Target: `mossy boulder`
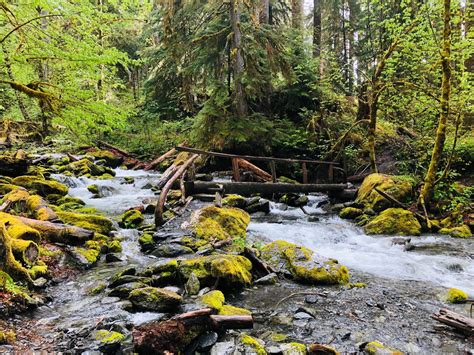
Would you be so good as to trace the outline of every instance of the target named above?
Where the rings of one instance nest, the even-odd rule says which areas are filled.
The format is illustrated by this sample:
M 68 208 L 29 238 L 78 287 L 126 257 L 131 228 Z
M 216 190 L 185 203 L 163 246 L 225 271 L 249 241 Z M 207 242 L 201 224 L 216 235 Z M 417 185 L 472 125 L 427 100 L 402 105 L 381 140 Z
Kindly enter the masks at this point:
M 60 167 L 59 171 L 64 173 L 69 172 L 77 176 L 100 176 L 105 174 L 109 174 L 115 177 L 115 171 L 107 167 L 94 164 L 90 159 L 84 158 L 77 161 L 71 163 L 65 166 Z
M 361 204 L 368 208 L 373 209 L 376 213 L 393 206 L 390 202 L 378 193 L 374 188 L 378 188 L 380 190 L 389 194 L 401 202 L 408 202 L 413 196 L 413 188 L 414 182 L 411 178 L 403 176 L 393 176 L 381 174 L 371 174 L 365 178 L 361 186 L 358 191 L 356 202 Z
M 36 176 L 30 176 L 26 175 L 24 176 L 20 176 L 13 179 L 12 183 L 15 185 L 21 186 L 31 191 L 34 191 L 41 196 L 45 197 L 51 194 L 56 194 L 64 196 L 68 193 L 68 187 L 54 180 L 48 180 L 42 179 Z
M 116 155 L 111 152 L 107 150 L 103 150 L 97 149 L 95 150 L 90 150 L 87 154 L 93 157 L 97 160 L 103 160 L 105 164 L 109 167 L 114 168 L 116 168 L 122 164 L 124 160 L 122 156 Z
M 121 215 L 120 219 L 120 223 L 119 223 L 121 227 L 129 229 L 132 229 L 136 228 L 143 223 L 144 219 L 144 218 L 141 212 L 137 210 L 133 209 L 128 211 Z
M 56 205 L 60 205 L 68 203 L 75 203 L 73 204 L 84 206 L 85 204 L 85 202 L 79 198 L 74 197 L 70 196 L 63 196 L 55 201 Z M 48 201 L 51 195 L 48 195 Z
M 95 195 L 99 195 L 99 189 L 97 184 L 92 184 L 87 186 L 87 190 L 91 193 Z
M 468 298 L 468 294 L 461 290 L 456 288 L 452 288 L 448 290 L 447 294 L 447 298 L 446 298 L 449 303 L 454 303 L 454 304 L 458 303 L 462 303 L 466 301 Z
M 100 351 L 107 354 L 116 353 L 120 348 L 123 342 L 125 341 L 126 337 L 122 334 L 118 332 L 114 331 L 104 330 L 99 330 L 94 333 L 93 337 L 98 343 L 98 347 Z
M 4 212 L 0 212 L 0 223 L 5 224 L 8 234 L 11 238 L 16 239 L 30 240 L 38 243 L 41 239 L 41 235 L 37 230 L 30 227 L 23 223 L 20 218 L 17 217 Z
M 291 243 L 285 241 L 279 240 L 266 245 L 262 249 L 261 257 L 279 272 L 289 272 L 295 279 L 305 283 L 316 284 L 346 284 L 349 280 L 349 272 L 346 266 L 338 264 L 337 260 L 325 258 L 316 254 L 311 250 L 301 246 Z
M 0 195 L 5 195 L 10 192 L 16 190 L 20 189 L 23 187 L 9 183 L 1 183 L 0 186 Z
M 282 344 L 280 347 L 281 350 L 283 355 L 305 355 L 308 353 L 305 344 L 294 342 L 290 343 Z
M 401 208 L 390 208 L 385 210 L 365 225 L 365 233 L 372 235 L 402 235 L 413 236 L 420 235 L 422 227 L 413 213 Z
M 238 340 L 240 347 L 243 351 L 242 354 L 248 354 L 265 355 L 268 353 L 265 349 L 265 342 L 259 339 L 255 338 L 251 336 L 246 333 L 242 333 L 239 338 Z
M 187 280 L 193 272 L 199 280 L 201 285 L 214 285 L 217 279 L 219 279 L 219 283 L 225 287 L 229 287 L 250 285 L 252 280 L 252 276 L 250 272 L 252 268 L 252 263 L 245 257 L 238 255 L 232 255 L 213 255 L 195 258 L 196 259 L 182 260 L 178 262 L 178 270 L 182 277 Z
M 191 220 L 191 226 L 194 231 L 196 236 L 198 239 L 211 240 L 215 239 L 219 240 L 223 240 L 231 238 L 246 238 L 246 230 L 251 218 L 248 213 L 238 208 L 221 208 L 213 206 L 208 206 L 193 213 Z
M 132 303 L 135 309 L 145 311 L 166 312 L 174 309 L 180 305 L 182 301 L 182 297 L 176 293 L 172 291 L 166 289 L 151 287 L 143 287 L 145 288 L 136 289 L 131 292 L 129 296 L 129 299 Z
M 230 194 L 223 198 L 222 201 L 222 206 L 229 207 L 233 207 L 242 209 L 247 205 L 247 201 L 245 197 L 235 194 Z
M 237 307 L 230 305 L 225 305 L 225 297 L 223 293 L 219 290 L 215 290 L 207 293 L 200 297 L 200 302 L 204 305 L 208 307 L 213 308 L 217 310 L 219 315 L 250 315 L 252 312 L 246 309 Z
M 371 341 L 373 342 L 366 343 L 363 349 L 365 354 L 374 355 L 380 355 L 384 354 L 397 355 L 401 355 L 404 353 L 396 349 L 386 346 L 380 342 L 378 341 Z
M 460 226 L 449 228 L 443 228 L 439 230 L 439 233 L 449 235 L 456 238 L 468 238 L 472 237 L 472 233 L 470 228 L 466 225 L 462 225 Z
M 345 207 L 347 208 L 343 208 L 339 213 L 339 216 L 344 219 L 355 219 L 360 216 L 364 213 L 362 209 L 357 208 L 353 207 Z
M 113 227 L 113 222 L 109 219 L 105 217 L 97 215 L 76 213 L 70 212 L 63 212 L 59 211 L 57 213 L 62 222 L 68 224 L 74 225 L 82 228 L 91 230 L 101 234 L 108 235 L 112 231 Z

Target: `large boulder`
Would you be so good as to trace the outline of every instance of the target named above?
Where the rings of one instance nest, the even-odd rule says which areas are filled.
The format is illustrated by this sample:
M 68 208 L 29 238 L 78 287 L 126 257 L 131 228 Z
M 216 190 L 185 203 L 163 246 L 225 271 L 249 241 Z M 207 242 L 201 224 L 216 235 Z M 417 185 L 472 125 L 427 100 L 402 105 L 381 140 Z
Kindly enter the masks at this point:
M 94 164 L 92 161 L 86 158 L 84 158 L 77 161 L 75 161 L 67 165 L 60 167 L 59 170 L 61 172 L 69 172 L 77 176 L 100 176 L 105 174 L 109 174 L 115 177 L 115 171 L 107 167 Z
M 122 156 L 116 155 L 113 153 L 107 150 L 95 149 L 87 151 L 87 154 L 93 157 L 97 160 L 103 160 L 106 166 L 113 168 L 116 168 L 122 164 L 124 160 Z
M 373 189 L 377 188 L 380 190 L 389 194 L 401 202 L 408 202 L 413 196 L 413 181 L 409 177 L 401 176 L 393 176 L 381 174 L 371 174 L 365 178 L 361 186 L 358 191 L 356 202 L 365 206 L 365 208 L 370 208 L 377 212 L 381 211 L 392 206 L 391 202 L 390 202 Z
M 12 180 L 12 184 L 23 187 L 31 191 L 34 191 L 41 196 L 45 197 L 51 194 L 55 194 L 63 196 L 67 195 L 68 191 L 68 187 L 54 180 L 46 180 L 36 176 L 23 175 L 25 176 L 19 176 Z
M 199 280 L 201 285 L 205 285 L 209 286 L 214 285 L 217 280 L 219 280 L 219 284 L 225 287 L 245 286 L 251 284 L 252 276 L 250 272 L 252 268 L 252 263 L 245 257 L 238 255 L 229 255 L 212 255 L 186 260 L 182 260 L 178 262 L 178 270 L 183 279 L 188 279 L 193 272 Z
M 221 208 L 213 206 L 208 206 L 193 213 L 190 224 L 198 239 L 211 240 L 224 240 L 232 238 L 246 238 L 246 230 L 251 218 L 248 213 L 238 208 Z
M 365 233 L 373 235 L 383 235 L 381 234 L 390 235 L 420 235 L 422 227 L 413 213 L 401 208 L 389 208 L 381 213 L 365 225 Z
M 166 312 L 174 309 L 180 305 L 182 301 L 182 297 L 176 293 L 172 291 L 166 289 L 151 287 L 145 287 L 131 291 L 129 295 L 129 299 L 133 305 L 136 310 L 160 312 Z
M 346 266 L 340 265 L 337 260 L 325 258 L 316 254 L 311 250 L 301 246 L 291 243 L 285 241 L 279 240 L 266 245 L 262 249 L 261 257 L 279 272 L 283 272 L 290 273 L 295 279 L 305 283 L 316 284 L 346 284 L 349 280 L 349 272 Z
M 112 231 L 113 227 L 113 222 L 109 219 L 105 217 L 97 215 L 76 213 L 70 212 L 58 211 L 57 213 L 59 217 L 63 223 L 69 224 L 86 229 L 94 231 L 101 234 L 108 235 Z

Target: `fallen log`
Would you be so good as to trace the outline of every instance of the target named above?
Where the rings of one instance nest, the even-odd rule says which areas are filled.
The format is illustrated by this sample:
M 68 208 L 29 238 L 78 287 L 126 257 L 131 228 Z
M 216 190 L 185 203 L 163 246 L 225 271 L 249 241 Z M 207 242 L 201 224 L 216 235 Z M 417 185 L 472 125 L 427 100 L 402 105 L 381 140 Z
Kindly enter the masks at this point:
M 103 149 L 104 148 L 118 155 L 122 156 L 126 158 L 135 158 L 135 156 L 134 155 L 123 150 L 108 143 L 101 141 L 98 142 L 98 147 Z
M 179 167 L 171 178 L 167 181 L 160 194 L 159 200 L 155 210 L 155 224 L 157 228 L 162 225 L 164 221 L 163 218 L 163 213 L 164 205 L 166 201 L 167 195 L 173 184 L 178 178 L 183 177 L 187 169 L 200 155 L 194 154 L 186 161 L 181 165 Z
M 257 273 L 259 277 L 263 277 L 267 275 L 275 272 L 275 270 L 270 266 L 258 257 L 257 256 L 253 250 L 247 247 L 245 247 L 243 256 L 244 256 L 251 261 L 253 267 L 252 270 L 253 270 Z
M 39 255 L 39 247 L 35 242 L 28 240 L 15 239 L 11 239 L 11 245 L 13 253 L 15 259 L 23 263 L 24 265 L 31 266 L 35 265 L 38 259 Z
M 19 281 L 27 281 L 30 285 L 33 281 L 26 268 L 22 266 L 20 262 L 15 259 L 12 248 L 12 239 L 5 227 L 5 223 L 1 222 L 0 225 L 0 269 L 10 275 L 14 280 Z
M 432 318 L 442 323 L 452 327 L 461 332 L 467 335 L 474 335 L 474 319 L 452 311 L 447 309 L 441 309 L 439 312 L 432 315 Z
M 223 189 L 224 194 L 230 194 L 251 195 L 257 193 L 267 194 L 280 193 L 289 193 L 291 192 L 298 193 L 342 191 L 346 188 L 346 184 L 298 184 L 276 183 L 239 182 L 221 182 L 217 183 L 213 182 L 194 181 L 185 183 L 187 195 L 200 194 L 208 194 Z
M 272 181 L 272 175 L 266 172 L 255 165 L 244 159 L 240 158 L 238 160 L 237 158 L 237 163 L 240 168 L 251 171 L 256 175 L 262 179 L 264 181 Z
M 209 331 L 214 331 L 221 332 L 230 329 L 248 329 L 253 327 L 253 320 L 252 316 L 221 316 L 212 314 L 216 311 L 206 308 L 182 314 L 165 321 L 149 323 L 135 328 L 132 332 L 135 346 L 135 351 L 139 354 L 147 354 L 182 353 L 197 337 Z
M 144 170 L 148 171 L 153 169 L 166 159 L 170 158 L 178 153 L 175 148 L 174 148 L 170 150 L 152 161 L 145 166 Z
M 44 221 L 59 221 L 59 218 L 55 212 L 50 208 L 48 203 L 39 195 L 30 195 L 26 189 L 22 188 L 19 188 L 10 192 L 4 196 L 2 205 L 0 207 L 0 212 L 8 212 L 13 209 L 17 212 L 22 212 L 32 216 L 36 219 Z
M 93 238 L 95 232 L 82 228 L 68 225 L 36 220 L 24 217 L 18 217 L 23 223 L 39 232 L 51 242 L 61 243 L 69 245 L 80 245 Z
M 155 186 L 158 189 L 162 189 L 163 187 L 167 182 L 174 174 L 178 169 L 180 167 L 177 165 L 172 165 L 166 169 L 162 176 L 158 181 Z
M 392 203 L 399 207 L 407 210 L 409 209 L 408 206 L 402 203 L 395 198 L 389 194 L 381 190 L 376 187 L 374 187 L 374 190 L 387 200 Z M 414 212 L 415 216 L 421 221 L 425 221 L 425 217 L 420 214 L 416 212 Z

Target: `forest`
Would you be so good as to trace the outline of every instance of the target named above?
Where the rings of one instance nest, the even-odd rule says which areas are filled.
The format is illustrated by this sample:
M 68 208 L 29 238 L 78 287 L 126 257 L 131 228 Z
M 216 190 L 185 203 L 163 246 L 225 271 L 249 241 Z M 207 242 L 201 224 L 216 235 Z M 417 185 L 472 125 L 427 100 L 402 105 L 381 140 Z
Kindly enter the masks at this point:
M 124 354 L 333 354 L 469 353 L 474 347 L 474 215 L 473 211 L 474 111 L 474 0 L 0 0 L 0 353 L 46 352 Z

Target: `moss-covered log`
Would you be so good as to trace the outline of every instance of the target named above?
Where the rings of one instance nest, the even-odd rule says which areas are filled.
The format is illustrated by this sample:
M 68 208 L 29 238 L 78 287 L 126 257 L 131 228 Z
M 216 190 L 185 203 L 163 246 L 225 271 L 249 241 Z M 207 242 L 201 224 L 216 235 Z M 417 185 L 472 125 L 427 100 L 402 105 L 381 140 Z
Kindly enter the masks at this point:
M 26 224 L 22 221 L 21 217 L 14 216 L 7 213 L 0 212 L 0 223 L 4 225 L 10 237 L 14 239 L 30 240 L 35 242 L 39 242 L 41 238 L 40 234 L 37 230 Z
M 18 212 L 26 213 L 35 219 L 47 221 L 58 221 L 59 219 L 56 213 L 51 209 L 46 201 L 40 195 L 31 195 L 23 188 L 19 187 L 19 188 L 8 193 L 3 199 L 3 203 L 0 207 L 0 211 L 4 212 L 8 212 L 13 209 Z
M 32 280 L 27 269 L 21 265 L 21 263 L 15 259 L 12 248 L 12 238 L 8 233 L 4 222 L 0 222 L 0 270 L 2 270 L 11 276 L 14 280 L 21 281 L 25 281 L 31 284 Z
M 4 154 L 0 156 L 0 170 L 3 175 L 15 177 L 20 175 L 24 175 L 27 172 L 29 163 L 23 151 L 19 151 L 14 154 Z
M 39 247 L 35 242 L 27 240 L 15 239 L 11 239 L 11 243 L 13 254 L 16 260 L 17 260 L 28 266 L 34 266 L 38 260 L 39 252 Z

